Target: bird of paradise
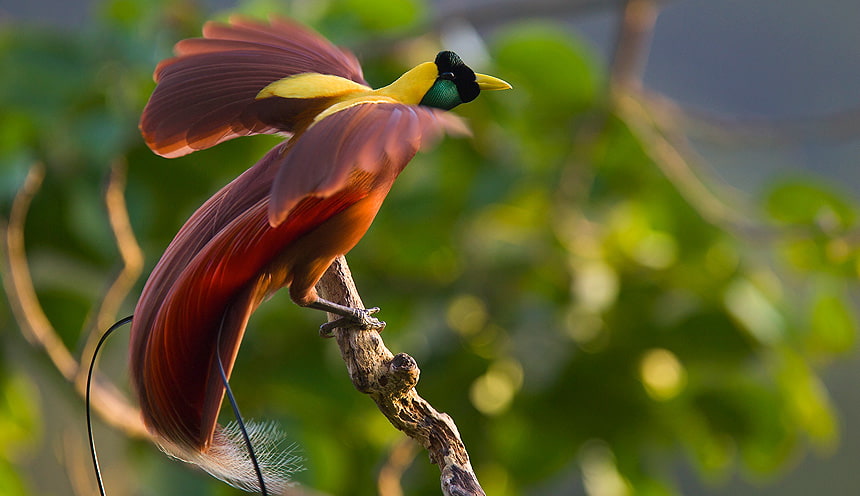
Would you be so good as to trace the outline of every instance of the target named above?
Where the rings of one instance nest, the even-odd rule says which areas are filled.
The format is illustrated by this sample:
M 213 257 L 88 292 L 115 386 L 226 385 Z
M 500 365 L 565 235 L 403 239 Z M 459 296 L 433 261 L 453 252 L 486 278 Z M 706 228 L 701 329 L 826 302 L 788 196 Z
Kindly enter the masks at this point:
M 357 59 L 307 28 L 282 18 L 263 23 L 234 17 L 229 23 L 206 23 L 202 38 L 182 40 L 175 47 L 176 56 L 160 63 L 153 74 L 157 85 L 143 112 L 139 127 L 149 147 L 162 157 L 178 157 L 243 135 L 277 133 L 291 136 L 203 204 L 182 227 L 150 275 L 133 315 L 130 349 L 131 376 L 144 421 L 157 443 L 171 456 L 196 464 L 229 484 L 259 492 L 264 485 L 280 491 L 288 482 L 277 470 L 278 460 L 251 460 L 237 433 L 216 423 L 226 384 L 250 315 L 265 297 L 286 286 L 295 304 L 338 314 L 348 321 L 368 323 L 370 311 L 347 307 L 322 299 L 313 288 L 334 259 L 347 252 L 364 236 L 394 181 L 416 152 L 445 133 L 466 134 L 464 122 L 446 111 L 476 98 L 482 90 L 510 89 L 510 85 L 497 78 L 475 73 L 451 51 L 439 52 L 434 61 L 420 64 L 380 90 L 368 87 Z

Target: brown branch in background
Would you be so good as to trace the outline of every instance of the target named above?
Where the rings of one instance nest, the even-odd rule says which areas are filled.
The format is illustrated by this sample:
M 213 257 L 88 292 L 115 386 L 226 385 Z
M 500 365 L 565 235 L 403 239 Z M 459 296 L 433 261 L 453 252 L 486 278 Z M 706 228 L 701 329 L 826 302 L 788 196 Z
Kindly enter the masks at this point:
M 126 174 L 126 163 L 120 159 L 112 166 L 105 192 L 105 204 L 112 233 L 122 261 L 122 267 L 106 291 L 96 312 L 82 355 L 84 357 L 91 356 L 102 333 L 113 324 L 123 302 L 142 273 L 144 262 L 143 253 L 135 237 L 128 214 L 124 193 Z M 82 367 L 78 371 L 77 383 L 82 384 L 86 381 L 86 369 Z
M 404 496 L 401 482 L 403 474 L 411 465 L 417 454 L 417 445 L 413 439 L 407 437 L 402 439 L 391 447 L 388 458 L 380 470 L 377 481 L 378 491 L 379 496 Z
M 750 115 L 732 115 L 688 105 L 683 106 L 676 104 L 677 116 L 681 126 L 691 138 L 726 145 L 768 147 L 777 145 L 782 146 L 792 146 L 809 143 L 840 143 L 856 141 L 860 133 L 860 105 L 839 109 L 829 113 L 778 117 Z
M 66 380 L 73 381 L 77 372 L 78 364 L 59 337 L 39 304 L 26 260 L 24 244 L 24 226 L 28 209 L 44 178 L 45 172 L 44 167 L 39 164 L 31 168 L 13 202 L 8 223 L 1 226 L 4 236 L 3 279 L 4 286 L 11 308 L 24 336 L 31 344 L 42 348 Z
M 733 116 L 698 108 L 682 107 L 665 97 L 649 98 L 652 108 L 658 99 L 663 104 L 668 103 L 685 135 L 694 135 L 714 141 L 756 145 L 791 144 L 803 141 L 827 141 L 840 142 L 854 140 L 860 135 L 860 105 L 821 115 L 786 117 Z M 631 91 L 642 92 L 642 74 L 646 65 L 651 37 L 662 2 L 655 0 L 625 0 L 622 5 L 621 14 L 610 71 L 611 90 L 623 93 Z
M 34 165 L 27 174 L 24 184 L 14 199 L 8 222 L 0 222 L 0 229 L 3 239 L 2 268 L 0 272 L 6 294 L 14 316 L 24 336 L 30 344 L 43 350 L 63 377 L 74 385 L 79 395 L 84 396 L 84 384 L 78 381 L 81 374 L 86 374 L 86 370 L 67 348 L 45 314 L 37 297 L 27 262 L 24 238 L 24 227 L 28 210 L 33 198 L 40 188 L 45 175 L 44 165 Z M 102 379 L 96 379 L 92 389 L 92 408 L 108 423 L 133 437 L 147 437 L 148 433 L 140 418 L 139 411 L 128 402 L 114 385 Z
M 730 231 L 747 235 L 761 234 L 766 228 L 751 221 L 734 206 L 740 204 L 737 192 L 716 177 L 709 177 L 707 184 L 700 176 L 705 174 L 694 165 L 703 163 L 690 146 L 686 135 L 679 127 L 679 111 L 671 100 L 645 91 L 642 84 L 642 77 L 649 50 L 650 41 L 659 11 L 659 4 L 654 0 L 627 0 L 622 8 L 610 77 L 610 101 L 615 111 L 636 137 L 643 150 L 684 198 L 706 221 Z
M 707 183 L 700 177 L 703 173 L 694 164 L 703 162 L 690 147 L 684 135 L 676 130 L 672 120 L 668 118 L 665 109 L 665 103 L 647 97 L 644 93 L 629 91 L 624 94 L 618 93 L 613 101 L 617 112 L 640 143 L 644 151 L 690 205 L 708 222 L 733 232 L 748 235 L 767 234 L 764 226 L 749 219 L 737 206 L 743 204 L 737 192 L 724 183 L 715 178 Z M 715 193 L 713 189 L 719 189 L 719 194 Z
M 73 494 L 77 496 L 93 495 L 98 493 L 98 489 L 93 481 L 91 473 L 92 469 L 87 458 L 80 455 L 89 448 L 84 448 L 81 440 L 75 433 L 69 432 L 65 432 L 62 437 L 62 453 L 67 475 Z
M 647 59 L 651 36 L 659 12 L 659 8 L 655 0 L 626 0 L 622 8 L 621 16 L 610 72 L 610 80 L 611 90 L 620 89 L 641 88 L 642 76 Z
M 754 140 L 758 143 L 799 141 L 802 132 L 804 139 L 845 139 L 856 134 L 856 124 L 860 119 L 860 107 L 816 118 L 777 121 L 773 119 L 754 121 L 716 116 L 683 108 L 673 99 L 642 87 L 642 74 L 647 58 L 651 36 L 659 11 L 657 0 L 627 0 L 621 13 L 610 79 L 611 85 L 609 95 L 611 108 L 636 138 L 645 153 L 690 205 L 708 222 L 734 234 L 761 241 L 770 241 L 776 238 L 808 238 L 820 235 L 819 228 L 812 226 L 787 227 L 770 225 L 760 219 L 751 218 L 749 213 L 756 210 L 746 205 L 744 194 L 707 169 L 707 162 L 696 153 L 690 141 L 691 130 L 713 140 L 740 142 Z M 852 243 L 860 241 L 860 229 L 844 233 L 843 240 Z
M 370 395 L 381 411 L 392 424 L 427 449 L 432 462 L 440 466 L 442 491 L 445 496 L 484 496 L 483 491 L 471 466 L 468 454 L 453 420 L 446 414 L 437 411 L 425 400 L 418 395 L 415 389 L 420 371 L 414 359 L 406 354 L 393 355 L 384 344 L 377 330 L 336 329 L 335 336 L 348 371 L 354 385 L 360 392 Z M 317 290 L 322 298 L 354 308 L 364 308 L 344 257 L 339 257 L 332 264 L 317 286 Z M 329 321 L 336 321 L 340 316 L 329 314 Z

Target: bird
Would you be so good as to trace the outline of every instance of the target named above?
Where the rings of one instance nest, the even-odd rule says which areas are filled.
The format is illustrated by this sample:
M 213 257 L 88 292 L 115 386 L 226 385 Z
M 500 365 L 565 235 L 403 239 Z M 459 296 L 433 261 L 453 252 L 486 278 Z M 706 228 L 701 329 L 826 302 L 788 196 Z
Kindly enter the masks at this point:
M 153 72 L 156 85 L 142 113 L 138 128 L 151 151 L 165 158 L 179 157 L 237 137 L 258 134 L 281 134 L 287 138 L 202 204 L 179 230 L 148 277 L 134 311 L 129 349 L 130 377 L 144 423 L 161 449 L 171 456 L 195 464 L 222 480 L 247 491 L 260 491 L 263 484 L 277 489 L 288 485 L 288 477 L 278 473 L 277 462 L 260 457 L 261 476 L 233 429 L 216 422 L 229 378 L 250 316 L 264 299 L 286 286 L 295 304 L 341 315 L 345 320 L 368 324 L 372 310 L 349 308 L 321 298 L 313 288 L 334 259 L 352 249 L 365 234 L 399 173 L 420 149 L 432 145 L 445 134 L 462 135 L 469 133 L 464 121 L 447 111 L 475 99 L 481 91 L 512 88 L 501 79 L 473 72 L 453 51 L 440 51 L 433 60 L 419 64 L 388 85 L 374 90 L 365 81 L 358 58 L 306 26 L 288 18 L 274 17 L 266 21 L 233 16 L 226 22 L 206 22 L 201 37 L 181 40 L 174 47 L 174 56 L 159 63 Z M 253 439 L 266 438 L 266 428 L 251 426 Z

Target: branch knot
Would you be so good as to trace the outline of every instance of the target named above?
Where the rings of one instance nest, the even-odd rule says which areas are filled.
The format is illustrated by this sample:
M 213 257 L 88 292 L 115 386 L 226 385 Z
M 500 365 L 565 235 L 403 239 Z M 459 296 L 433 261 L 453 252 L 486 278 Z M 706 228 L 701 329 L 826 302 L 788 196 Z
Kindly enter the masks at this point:
M 388 373 L 381 376 L 379 380 L 381 386 L 385 389 L 386 393 L 392 396 L 400 396 L 404 393 L 412 389 L 417 385 L 420 374 L 420 370 L 415 360 L 407 354 L 403 353 L 399 353 L 393 357 L 388 366 Z

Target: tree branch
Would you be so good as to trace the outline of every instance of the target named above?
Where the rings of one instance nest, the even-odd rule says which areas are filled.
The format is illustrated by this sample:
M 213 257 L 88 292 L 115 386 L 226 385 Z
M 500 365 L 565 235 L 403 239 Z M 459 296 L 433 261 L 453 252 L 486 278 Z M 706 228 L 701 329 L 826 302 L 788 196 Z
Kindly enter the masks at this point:
M 626 0 L 621 10 L 621 16 L 610 71 L 610 84 L 612 89 L 623 88 L 637 88 L 641 86 L 642 76 L 647 59 L 651 37 L 659 10 L 656 0 Z
M 47 317 L 38 299 L 27 263 L 24 238 L 24 227 L 30 203 L 40 188 L 45 175 L 44 166 L 34 165 L 30 170 L 22 187 L 14 199 L 8 222 L 0 222 L 3 246 L 1 274 L 5 291 L 13 314 L 25 338 L 34 346 L 43 350 L 63 377 L 72 384 L 80 395 L 84 395 L 84 382 L 78 380 L 81 376 L 86 377 L 86 370 L 68 349 Z M 133 437 L 148 437 L 148 433 L 141 420 L 138 410 L 127 401 L 113 384 L 104 380 L 95 380 L 92 391 L 93 409 L 108 423 Z
M 421 371 L 413 358 L 403 353 L 395 355 L 387 348 L 376 330 L 336 329 L 335 336 L 352 382 L 359 391 L 369 395 L 393 426 L 405 433 L 427 449 L 432 462 L 440 467 L 442 493 L 447 496 L 485 496 L 471 466 L 468 454 L 453 419 L 449 416 L 434 409 L 427 401 L 420 397 L 415 389 Z M 331 301 L 354 308 L 364 308 L 344 257 L 338 257 L 317 285 L 320 296 Z M 337 320 L 341 316 L 329 314 L 329 321 Z
M 392 446 L 387 460 L 380 470 L 378 475 L 377 482 L 378 492 L 379 496 L 403 496 L 403 490 L 401 486 L 401 480 L 404 473 L 412 464 L 418 452 L 418 446 L 413 439 L 405 437 Z
M 650 41 L 660 9 L 659 1 L 655 0 L 626 0 L 620 14 L 618 30 L 610 73 L 610 103 L 613 109 L 636 137 L 646 153 L 666 177 L 707 222 L 744 235 L 759 234 L 762 230 L 761 226 L 751 221 L 735 207 L 740 201 L 730 194 L 727 187 L 723 187 L 718 194 L 711 190 L 724 184 L 717 180 L 710 181 L 710 188 L 694 169 L 694 163 L 701 162 L 687 143 L 686 134 L 680 131 L 673 116 L 678 115 L 669 99 L 659 98 L 643 89 L 642 78 L 649 52 Z
M 697 159 L 694 152 L 687 144 L 683 133 L 676 132 L 667 116 L 661 113 L 666 108 L 663 104 L 647 98 L 643 92 L 629 89 L 626 93 L 617 92 L 613 101 L 617 114 L 622 118 L 641 145 L 644 151 L 690 205 L 708 222 L 730 231 L 748 236 L 763 236 L 768 229 L 748 218 L 737 206 L 743 204 L 742 200 L 716 179 L 707 183 L 699 176 L 704 174 L 693 165 L 704 161 Z M 712 190 L 719 188 L 719 194 Z
M 142 273 L 144 262 L 144 255 L 135 237 L 129 217 L 124 192 L 126 181 L 126 165 L 124 161 L 118 161 L 112 166 L 104 195 L 105 204 L 112 233 L 122 261 L 122 266 L 104 294 L 97 309 L 81 357 L 91 356 L 103 332 L 113 324 L 123 302 Z M 86 368 L 80 366 L 77 381 L 81 385 L 85 384 L 87 372 Z

